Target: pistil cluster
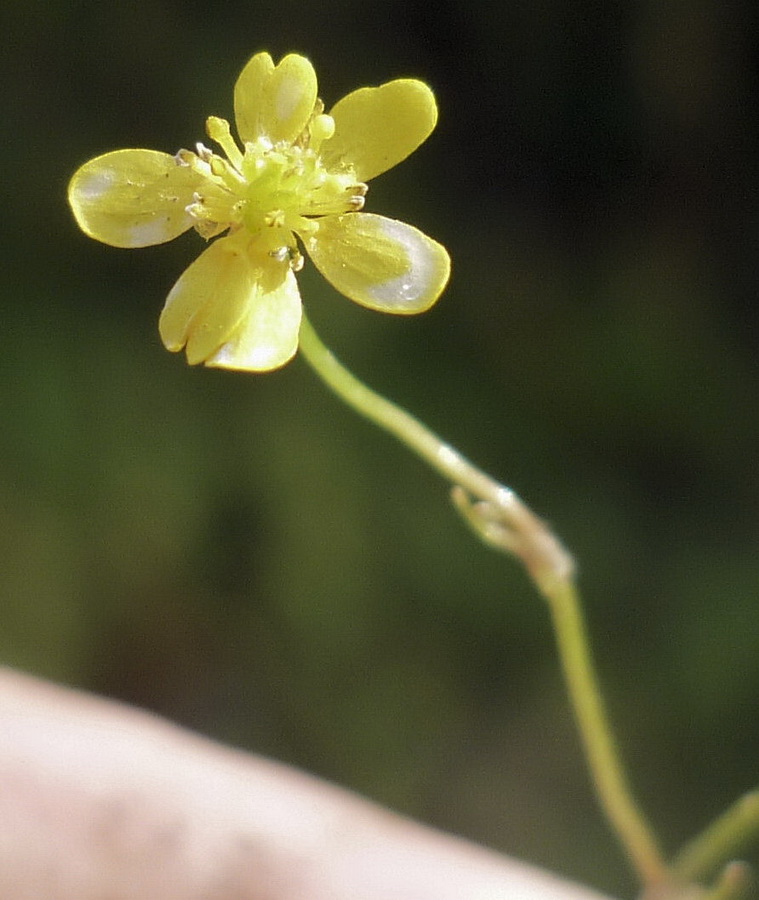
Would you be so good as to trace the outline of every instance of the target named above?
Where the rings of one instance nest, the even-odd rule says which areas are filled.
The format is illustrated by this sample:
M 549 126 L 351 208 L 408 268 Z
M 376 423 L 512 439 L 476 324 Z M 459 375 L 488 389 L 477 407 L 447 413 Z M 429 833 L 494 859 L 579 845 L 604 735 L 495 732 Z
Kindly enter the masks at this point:
M 335 124 L 331 116 L 324 114 L 321 101 L 317 101 L 316 109 L 303 132 L 292 144 L 281 142 L 275 144 L 264 135 L 246 143 L 242 152 L 232 136 L 229 123 L 220 117 L 210 117 L 205 125 L 208 136 L 221 147 L 226 157 L 220 156 L 201 143 L 196 144 L 196 151 L 180 150 L 176 156 L 177 164 L 191 168 L 203 177 L 203 188 L 193 193 L 192 202 L 186 208 L 196 231 L 207 240 L 229 229 L 231 233 L 242 228 L 272 257 L 278 261 L 289 259 L 293 271 L 300 271 L 304 261 L 295 238 L 296 233 L 304 240 L 317 233 L 319 217 L 340 215 L 362 210 L 368 188 L 347 167 L 341 172 L 327 171 L 318 153 L 322 143 L 334 134 Z

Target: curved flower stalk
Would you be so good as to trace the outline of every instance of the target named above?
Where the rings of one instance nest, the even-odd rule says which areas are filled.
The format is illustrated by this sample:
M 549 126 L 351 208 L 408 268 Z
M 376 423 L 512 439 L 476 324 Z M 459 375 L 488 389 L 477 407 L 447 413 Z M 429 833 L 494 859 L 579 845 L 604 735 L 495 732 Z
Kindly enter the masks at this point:
M 257 54 L 244 66 L 233 93 L 239 145 L 225 120 L 210 116 L 205 129 L 222 153 L 198 144 L 195 151 L 181 150 L 174 156 L 145 149 L 116 150 L 89 161 L 72 176 L 68 198 L 80 227 L 91 237 L 118 247 L 141 247 L 165 242 L 192 228 L 212 243 L 175 283 L 158 322 L 163 343 L 172 352 L 185 348 L 189 363 L 264 372 L 283 365 L 300 349 L 304 359 L 338 397 L 398 439 L 453 485 L 452 498 L 459 512 L 483 542 L 519 558 L 549 606 L 562 667 L 592 780 L 602 807 L 643 886 L 642 900 L 736 900 L 750 891 L 748 866 L 735 862 L 723 865 L 743 842 L 759 834 L 759 792 L 748 795 L 687 846 L 672 864 L 667 863 L 630 787 L 603 704 L 576 585 L 572 558 L 546 525 L 509 489 L 482 472 L 415 418 L 356 379 L 323 344 L 303 312 L 295 274 L 304 266 L 303 249 L 328 281 L 349 298 L 370 309 L 397 314 L 420 313 L 434 304 L 448 281 L 450 266 L 447 250 L 412 226 L 363 211 L 368 181 L 406 158 L 433 131 L 438 114 L 431 90 L 419 81 L 403 79 L 350 93 L 325 114 L 312 64 L 300 55 L 288 55 L 276 66 L 267 52 Z M 706 891 L 698 885 L 720 870 L 715 883 Z
M 295 274 L 303 267 L 302 247 L 326 279 L 346 296 L 367 308 L 400 315 L 426 311 L 438 298 L 449 278 L 450 260 L 445 248 L 410 225 L 363 211 L 368 181 L 406 159 L 429 135 L 437 122 L 437 108 L 431 89 L 418 80 L 402 79 L 349 93 L 327 113 L 317 95 L 317 78 L 311 62 L 297 54 L 288 55 L 276 66 L 268 53 L 258 53 L 244 67 L 234 88 L 235 119 L 241 146 L 233 139 L 228 121 L 212 116 L 206 122 L 207 135 L 223 152 L 216 152 L 199 143 L 194 151 L 180 150 L 175 156 L 147 149 L 117 150 L 86 162 L 71 178 L 67 196 L 79 226 L 91 237 L 117 247 L 135 248 L 164 243 L 193 228 L 206 240 L 220 236 L 188 267 L 169 294 L 159 322 L 161 338 L 169 351 L 186 350 L 188 363 L 265 372 L 285 364 L 296 353 L 301 316 L 301 301 Z

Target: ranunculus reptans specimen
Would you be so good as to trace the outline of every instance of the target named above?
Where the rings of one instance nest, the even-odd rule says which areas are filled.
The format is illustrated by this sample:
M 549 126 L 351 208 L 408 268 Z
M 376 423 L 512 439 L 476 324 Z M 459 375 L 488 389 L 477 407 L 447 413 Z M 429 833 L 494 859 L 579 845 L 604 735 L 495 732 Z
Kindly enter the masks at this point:
M 241 72 L 233 91 L 238 144 L 226 120 L 212 116 L 206 122 L 206 132 L 221 152 L 198 143 L 194 151 L 181 150 L 175 155 L 147 149 L 125 149 L 106 153 L 85 163 L 72 177 L 67 195 L 77 222 L 87 235 L 114 247 L 137 248 L 168 242 L 193 227 L 210 244 L 180 277 L 169 294 L 158 325 L 163 342 L 170 351 L 185 349 L 189 363 L 263 372 L 282 366 L 297 352 L 302 302 L 295 274 L 304 266 L 303 250 L 323 276 L 343 295 L 370 309 L 397 314 L 418 314 L 434 304 L 447 282 L 451 265 L 446 249 L 417 229 L 403 222 L 363 211 L 368 181 L 402 161 L 428 137 L 437 122 L 437 108 L 431 89 L 419 80 L 401 79 L 351 92 L 326 113 L 317 93 L 317 77 L 309 60 L 293 53 L 276 65 L 266 52 L 254 55 Z

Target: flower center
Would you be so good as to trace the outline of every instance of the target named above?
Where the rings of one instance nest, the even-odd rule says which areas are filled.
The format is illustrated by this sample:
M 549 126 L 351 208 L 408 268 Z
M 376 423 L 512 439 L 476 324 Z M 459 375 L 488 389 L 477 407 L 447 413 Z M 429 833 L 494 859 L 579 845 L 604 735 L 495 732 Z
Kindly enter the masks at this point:
M 191 166 L 205 176 L 205 183 L 186 210 L 195 220 L 194 227 L 206 240 L 228 229 L 232 231 L 244 229 L 257 244 L 257 248 L 282 261 L 289 258 L 294 269 L 300 268 L 303 262 L 293 235 L 305 236 L 316 231 L 320 217 L 354 212 L 362 208 L 367 188 L 349 172 L 330 172 L 325 167 L 318 153 L 321 143 L 334 132 L 334 121 L 317 109 L 303 133 L 291 144 L 283 142 L 275 144 L 263 136 L 245 144 L 244 153 L 240 150 L 231 135 L 229 125 L 225 120 L 212 116 L 207 122 L 207 133 L 224 151 L 226 159 L 198 143 L 196 153 L 183 150 L 176 155 L 178 164 Z

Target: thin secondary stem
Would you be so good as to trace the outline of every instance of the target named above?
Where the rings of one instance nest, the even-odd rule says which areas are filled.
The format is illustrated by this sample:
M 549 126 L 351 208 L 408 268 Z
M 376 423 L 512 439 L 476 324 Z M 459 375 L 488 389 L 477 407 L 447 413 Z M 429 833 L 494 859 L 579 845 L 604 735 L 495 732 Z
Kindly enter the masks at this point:
M 521 558 L 550 607 L 563 670 L 591 775 L 601 804 L 641 880 L 649 887 L 666 884 L 670 877 L 651 830 L 632 795 L 608 723 L 590 653 L 587 634 L 573 580 L 573 563 L 570 555 L 543 522 L 511 490 L 484 473 L 415 418 L 362 383 L 345 368 L 319 338 L 305 315 L 300 330 L 300 352 L 318 375 L 349 406 L 403 442 L 455 486 L 453 497 L 460 512 L 485 542 Z
M 759 834 L 759 789 L 742 797 L 715 821 L 700 835 L 687 844 L 674 860 L 674 870 L 679 877 L 687 881 L 693 881 L 704 878 L 732 857 Z

